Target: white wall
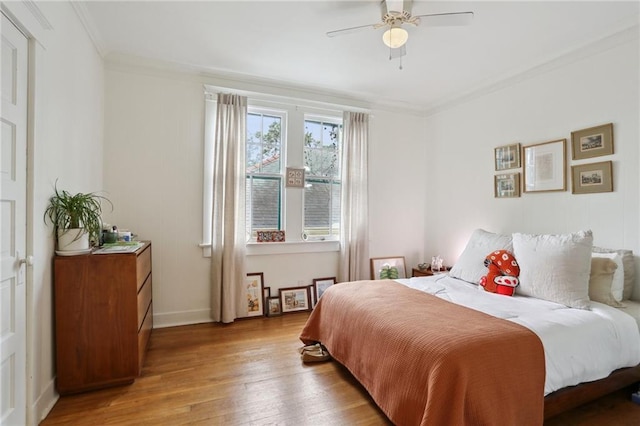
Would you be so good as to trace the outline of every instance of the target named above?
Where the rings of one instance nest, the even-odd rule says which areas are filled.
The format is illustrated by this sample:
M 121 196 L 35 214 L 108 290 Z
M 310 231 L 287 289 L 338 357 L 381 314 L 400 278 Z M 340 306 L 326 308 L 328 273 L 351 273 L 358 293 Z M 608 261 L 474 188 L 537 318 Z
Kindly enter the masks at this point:
M 624 38 L 614 47 L 588 50 L 573 59 L 497 91 L 469 101 L 429 117 L 426 121 L 430 191 L 422 191 L 429 204 L 426 217 L 425 250 L 428 255 L 441 253 L 448 265 L 456 261 L 473 229 L 480 228 L 496 232 L 561 233 L 590 228 L 594 233 L 594 244 L 612 248 L 629 248 L 640 254 L 640 215 L 638 187 L 640 182 L 639 151 L 639 48 L 636 28 L 635 39 Z M 524 145 L 567 138 L 567 191 L 555 193 L 527 193 L 516 199 L 495 199 L 493 193 L 494 165 L 494 147 L 518 142 Z M 571 161 L 570 137 L 572 131 L 610 122 L 614 125 L 614 155 L 579 161 Z M 574 196 L 571 192 L 570 165 L 613 160 L 614 192 Z M 635 298 L 640 298 L 640 290 L 636 282 Z
M 209 78 L 178 72 L 165 72 L 156 68 L 129 64 L 119 59 L 107 63 L 105 98 L 105 184 L 116 207 L 108 219 L 122 228 L 128 228 L 153 242 L 153 289 L 155 326 L 163 326 L 209 320 L 210 299 L 209 282 L 209 258 L 204 258 L 198 245 L 202 238 L 203 133 L 204 125 L 204 83 L 212 84 Z M 371 121 L 370 176 L 371 255 L 405 255 L 409 266 L 422 259 L 422 203 L 420 195 L 425 173 L 422 161 L 425 149 L 420 137 L 424 119 L 417 116 L 407 116 L 376 110 Z M 337 276 L 337 252 L 247 256 L 247 272 L 264 272 L 265 285 L 270 286 L 273 295 L 278 288 L 312 284 L 313 278 Z M 256 86 L 251 90 L 273 92 L 273 87 Z M 411 209 L 405 206 L 415 196 Z
M 199 81 L 117 70 L 107 67 L 105 95 L 105 185 L 115 206 L 114 211 L 105 219 L 121 228 L 127 228 L 144 239 L 152 240 L 153 302 L 155 325 L 207 320 L 209 314 L 209 265 L 198 245 L 201 241 L 202 225 L 203 148 L 204 112 L 204 87 Z
M 428 165 L 428 146 L 424 142 L 424 119 L 410 115 L 380 111 L 374 111 L 370 129 L 371 142 L 369 156 L 369 215 L 370 237 L 370 257 L 405 256 L 407 274 L 411 275 L 411 267 L 425 261 L 424 248 L 425 223 L 424 219 L 426 200 L 425 195 Z
M 52 28 L 47 30 L 21 3 L 5 2 L 2 7 L 16 18 L 19 25 L 35 40 L 31 65 L 35 71 L 30 90 L 34 91 L 34 112 L 31 123 L 33 141 L 29 155 L 33 165 L 28 226 L 28 246 L 34 258 L 34 264 L 27 274 L 29 306 L 27 323 L 30 348 L 27 359 L 33 374 L 29 388 L 29 417 L 31 424 L 36 424 L 46 415 L 57 399 L 54 384 L 55 374 L 52 263 L 54 252 L 54 242 L 51 229 L 42 222 L 43 212 L 53 191 L 54 182 L 58 179 L 58 187 L 73 192 L 89 192 L 102 190 L 103 99 L 104 87 L 102 61 L 69 3 L 57 3 L 41 2 L 37 5 Z

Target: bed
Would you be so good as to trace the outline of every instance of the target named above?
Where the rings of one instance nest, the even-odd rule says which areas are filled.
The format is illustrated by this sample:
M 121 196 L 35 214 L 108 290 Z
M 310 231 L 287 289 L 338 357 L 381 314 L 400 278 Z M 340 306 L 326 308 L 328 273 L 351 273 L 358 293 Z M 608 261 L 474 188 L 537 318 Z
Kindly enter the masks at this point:
M 398 425 L 457 424 L 502 424 L 539 425 L 546 419 L 567 409 L 640 380 L 640 319 L 631 315 L 639 306 L 612 287 L 613 273 L 607 275 L 607 297 L 588 292 L 596 280 L 590 275 L 594 249 L 590 231 L 561 236 L 499 235 L 476 230 L 450 274 L 407 279 L 349 282 L 330 287 L 316 305 L 300 336 L 304 343 L 322 342 L 335 360 L 345 366 L 364 387 L 391 421 Z M 488 252 L 499 248 L 512 249 L 521 267 L 521 285 L 513 297 L 484 292 L 476 283 L 483 270 L 477 266 Z M 540 272 L 540 262 L 544 262 L 551 272 Z

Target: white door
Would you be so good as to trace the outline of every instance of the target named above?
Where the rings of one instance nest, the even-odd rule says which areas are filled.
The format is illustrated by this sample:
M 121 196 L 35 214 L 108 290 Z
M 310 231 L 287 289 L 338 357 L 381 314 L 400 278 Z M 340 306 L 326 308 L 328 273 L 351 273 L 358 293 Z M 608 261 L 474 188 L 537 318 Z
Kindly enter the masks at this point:
M 0 114 L 1 136 L 0 167 L 1 182 L 0 203 L 0 259 L 1 263 L 0 282 L 0 425 L 24 425 L 26 421 L 26 314 L 25 267 L 22 260 L 25 256 L 26 238 L 26 166 L 27 144 L 27 92 L 28 40 L 3 14 L 1 29 L 2 38 L 0 51 L 1 57 L 1 105 Z

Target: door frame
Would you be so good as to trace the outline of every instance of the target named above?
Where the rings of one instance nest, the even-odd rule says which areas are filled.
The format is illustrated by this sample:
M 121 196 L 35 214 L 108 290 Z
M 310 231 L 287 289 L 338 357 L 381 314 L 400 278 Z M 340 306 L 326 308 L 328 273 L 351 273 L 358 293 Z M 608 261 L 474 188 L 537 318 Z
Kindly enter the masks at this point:
M 43 14 L 39 20 L 36 12 L 27 8 L 23 2 L 3 2 L 1 6 L 2 13 L 24 34 L 28 41 L 27 88 L 27 104 L 26 189 L 25 218 L 26 222 L 25 237 L 25 257 L 33 256 L 34 250 L 34 223 L 35 161 L 36 113 L 37 99 L 41 99 L 39 88 L 42 82 L 41 74 L 37 72 L 43 61 L 44 46 L 43 41 L 46 19 Z M 35 333 L 34 282 L 33 266 L 27 264 L 25 270 L 25 322 L 26 356 L 25 411 L 27 425 L 38 425 L 43 410 L 34 406 L 34 356 L 33 337 Z M 48 406 L 53 403 L 47 401 L 38 401 Z

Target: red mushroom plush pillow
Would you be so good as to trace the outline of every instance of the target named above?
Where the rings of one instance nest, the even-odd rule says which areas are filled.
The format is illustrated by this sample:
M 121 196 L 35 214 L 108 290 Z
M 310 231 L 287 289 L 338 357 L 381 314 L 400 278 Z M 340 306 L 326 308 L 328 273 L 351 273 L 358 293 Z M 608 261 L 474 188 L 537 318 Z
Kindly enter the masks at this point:
M 515 293 L 515 289 L 519 283 L 518 277 L 520 273 L 520 269 L 518 264 L 513 255 L 508 250 L 498 250 L 489 254 L 484 260 L 484 264 L 489 270 L 487 274 L 481 278 L 480 283 L 484 290 L 490 292 L 511 296 Z

